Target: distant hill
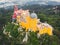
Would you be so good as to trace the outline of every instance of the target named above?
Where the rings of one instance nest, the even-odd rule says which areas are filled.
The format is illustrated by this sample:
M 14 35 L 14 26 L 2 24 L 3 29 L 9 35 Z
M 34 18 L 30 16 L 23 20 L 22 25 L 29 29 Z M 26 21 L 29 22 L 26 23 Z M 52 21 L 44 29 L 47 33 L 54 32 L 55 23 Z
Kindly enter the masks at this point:
M 26 5 L 38 4 L 43 5 L 60 5 L 60 2 L 52 1 L 30 1 L 32 2 L 27 2 Z
M 10 2 L 0 2 L 0 8 L 2 8 L 4 4 L 5 7 L 12 6 L 16 4 L 21 5 L 19 6 L 31 5 L 39 4 L 40 5 L 54 5 L 52 6 L 56 5 L 60 5 L 60 2 L 54 1 L 47 1 L 40 0 L 36 1 L 31 1 L 24 3 L 18 2 L 20 1 Z

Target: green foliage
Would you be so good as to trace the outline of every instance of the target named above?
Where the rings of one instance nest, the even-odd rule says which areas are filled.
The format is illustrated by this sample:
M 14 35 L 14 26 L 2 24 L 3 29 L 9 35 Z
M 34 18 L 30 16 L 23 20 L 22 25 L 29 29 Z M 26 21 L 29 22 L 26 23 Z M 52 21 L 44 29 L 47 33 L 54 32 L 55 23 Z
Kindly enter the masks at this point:
M 40 39 L 41 43 L 41 45 L 59 45 L 59 41 L 58 43 L 59 40 L 57 36 L 53 35 L 54 36 L 50 36 L 46 34 L 45 35 L 41 35 Z
M 30 32 L 30 35 L 28 41 L 26 45 L 39 45 L 40 43 L 39 44 L 39 39 L 37 37 L 37 33 L 34 32 Z
M 7 32 L 10 32 L 10 34 L 12 37 L 10 38 L 10 37 L 6 36 L 5 41 L 6 41 L 5 44 L 7 41 L 10 41 L 10 45 L 18 45 L 19 44 L 20 45 L 20 44 L 23 44 L 23 45 L 59 45 L 59 38 L 56 35 L 50 36 L 46 34 L 40 36 L 40 38 L 37 38 L 37 32 L 29 32 L 28 40 L 27 43 L 22 43 L 22 41 L 25 35 L 25 31 L 22 31 L 22 32 L 20 31 L 20 32 L 18 32 L 18 28 L 19 26 L 11 23 L 8 23 L 5 28 Z M 21 35 L 23 33 L 23 35 Z M 24 29 L 21 29 L 24 30 Z M 9 42 L 8 43 L 9 43 Z
M 59 19 L 60 21 L 60 16 L 58 15 L 48 15 L 42 14 L 38 14 L 38 19 L 39 17 L 42 22 L 48 21 L 46 22 L 50 24 L 54 27 L 54 28 L 60 30 L 60 23 Z
M 3 11 L 1 12 L 0 13 L 0 28 L 4 26 L 6 24 L 7 24 L 5 28 L 6 30 L 6 32 L 10 32 L 10 35 L 13 37 L 10 37 L 6 35 L 3 34 L 3 30 L 1 28 L 0 31 L 0 45 L 23 45 L 21 44 L 26 45 L 60 45 L 59 41 L 60 43 L 60 38 L 59 40 L 60 36 L 60 14 L 58 15 L 54 14 L 51 14 L 51 12 L 54 13 L 51 11 L 50 13 L 48 11 L 46 12 L 47 9 L 44 10 L 43 7 L 39 13 L 38 11 L 38 18 L 43 22 L 47 21 L 47 22 L 53 26 L 54 30 L 54 35 L 53 36 L 45 35 L 41 35 L 39 39 L 37 38 L 37 34 L 33 32 L 28 32 L 31 34 L 27 37 L 29 37 L 28 40 L 28 42 L 26 43 L 22 43 L 23 38 L 25 37 L 25 32 L 23 28 L 22 30 L 24 31 L 18 31 L 18 27 L 20 26 L 16 25 L 15 25 L 11 23 L 7 23 L 10 22 L 11 22 L 11 16 L 13 13 L 13 11 L 9 10 L 11 11 L 6 11 L 6 13 L 3 9 L 1 10 L 0 11 Z M 49 13 L 49 14 L 48 15 L 44 13 Z M 23 32 L 23 36 L 22 34 Z M 38 10 L 39 10 L 39 9 L 38 8 Z
M 6 32 L 10 32 L 11 36 L 16 37 L 19 35 L 18 30 L 19 26 L 11 23 L 8 23 L 5 27 L 4 29 L 6 29 Z

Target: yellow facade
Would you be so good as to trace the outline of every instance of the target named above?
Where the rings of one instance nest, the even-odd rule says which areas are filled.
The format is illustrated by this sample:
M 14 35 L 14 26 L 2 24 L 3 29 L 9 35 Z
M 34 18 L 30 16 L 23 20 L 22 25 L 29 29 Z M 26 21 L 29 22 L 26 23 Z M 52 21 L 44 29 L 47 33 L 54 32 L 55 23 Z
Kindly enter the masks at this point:
M 16 19 L 19 24 L 20 21 L 20 15 L 17 15 L 17 19 Z
M 45 34 L 52 35 L 52 29 L 48 27 L 45 27 L 41 30 L 39 30 L 39 34 Z
M 37 27 L 37 23 L 39 23 L 37 22 L 38 19 L 37 18 L 31 18 L 30 16 L 27 16 L 25 17 L 26 22 L 23 21 L 20 21 L 20 18 L 21 16 L 19 15 L 17 16 L 17 21 L 21 27 L 22 26 L 22 28 L 25 28 L 26 30 L 25 31 L 28 31 L 30 28 L 33 32 L 36 32 L 38 29 L 39 33 L 41 35 L 41 34 L 44 34 L 47 33 L 48 35 L 52 35 L 52 28 L 49 27 L 43 27 L 42 29 Z M 23 15 L 22 16 L 24 17 Z M 41 24 L 40 24 L 41 25 Z M 42 26 L 41 27 L 42 27 Z
M 35 17 L 34 19 L 30 18 L 30 29 L 35 32 L 37 31 L 37 19 Z
M 28 16 L 27 18 L 26 16 L 26 22 L 22 22 L 22 21 L 19 23 L 24 29 L 25 27 L 27 32 L 29 28 L 30 29 L 35 32 L 37 31 L 37 19 L 33 19 Z

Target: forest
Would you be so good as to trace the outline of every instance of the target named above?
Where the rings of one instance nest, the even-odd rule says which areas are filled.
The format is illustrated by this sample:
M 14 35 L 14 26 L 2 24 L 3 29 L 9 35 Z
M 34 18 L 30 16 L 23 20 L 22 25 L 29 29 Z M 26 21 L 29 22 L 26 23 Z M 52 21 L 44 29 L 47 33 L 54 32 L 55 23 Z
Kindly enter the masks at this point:
M 53 32 L 53 36 L 50 36 L 46 34 L 47 35 L 42 35 L 38 40 L 36 37 L 36 33 L 32 32 L 31 33 L 30 38 L 29 36 L 29 41 L 26 43 L 22 43 L 24 44 L 20 43 L 22 38 L 24 37 L 20 35 L 19 35 L 17 31 L 15 29 L 15 33 L 11 35 L 15 35 L 11 38 L 10 38 L 6 35 L 3 34 L 3 28 L 5 25 L 9 25 L 6 29 L 10 28 L 8 27 L 13 27 L 15 25 L 11 24 L 13 12 L 13 9 L 7 9 L 9 10 L 2 8 L 0 10 L 0 45 L 60 45 L 60 20 L 59 22 L 60 18 L 60 14 L 59 13 L 55 14 L 53 10 L 52 10 L 50 6 L 50 11 L 49 9 L 48 11 L 49 7 L 45 8 L 47 7 L 43 8 L 39 8 L 38 10 L 40 11 L 35 11 L 37 10 L 37 6 L 35 9 L 33 9 L 37 14 L 38 18 L 42 21 L 40 22 L 45 22 L 45 21 L 49 24 L 54 28 Z M 33 11 L 29 9 L 31 13 Z M 17 30 L 17 26 L 15 26 L 16 28 Z M 13 30 L 12 32 L 14 32 Z M 14 31 L 14 28 L 13 29 Z M 11 30 L 12 30 L 12 29 L 11 28 Z M 19 37 L 20 36 L 22 37 Z M 20 39 L 20 40 L 19 41 L 19 39 Z

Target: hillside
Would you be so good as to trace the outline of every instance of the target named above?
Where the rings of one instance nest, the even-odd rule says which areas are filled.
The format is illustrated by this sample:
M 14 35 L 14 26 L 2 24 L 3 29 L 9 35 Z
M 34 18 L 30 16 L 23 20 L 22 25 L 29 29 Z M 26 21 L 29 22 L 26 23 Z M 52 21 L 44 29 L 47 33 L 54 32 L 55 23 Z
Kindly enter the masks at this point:
M 29 44 L 35 45 L 36 42 L 36 45 L 40 44 L 40 45 L 59 45 L 60 44 L 60 14 L 58 13 L 57 14 L 53 13 L 54 11 L 52 9 L 54 6 L 48 5 L 48 6 L 45 6 L 45 5 L 44 6 L 41 6 L 36 4 L 36 5 L 29 5 L 29 6 L 24 6 L 22 7 L 23 9 L 29 9 L 31 13 L 32 11 L 35 11 L 37 14 L 38 17 L 41 20 L 41 22 L 44 22 L 47 21 L 47 23 L 49 23 L 50 25 L 52 25 L 53 28 L 55 29 L 53 30 L 53 36 L 51 37 L 49 35 L 42 35 L 42 37 L 39 39 L 39 42 L 37 38 L 35 38 L 36 36 L 35 33 L 32 32 L 29 38 L 30 38 L 27 44 L 24 43 L 24 44 L 22 44 L 20 43 L 21 40 L 18 39 L 19 37 L 18 37 L 18 32 L 17 31 L 14 31 L 14 29 L 17 29 L 17 26 L 14 26 L 13 24 L 11 24 L 11 21 L 12 20 L 11 17 L 13 13 L 13 9 L 10 9 L 10 8 L 9 9 L 4 9 L 4 8 L 2 8 L 0 9 L 0 34 L 2 34 L 0 35 L 0 45 L 9 45 L 10 43 L 11 45 L 24 45 L 25 44 L 25 45 L 29 45 Z M 13 38 L 10 38 L 8 36 L 6 36 L 3 34 L 3 27 L 4 25 L 9 25 L 9 27 L 6 27 L 7 29 L 10 28 L 12 26 L 12 27 L 16 27 L 16 28 L 13 28 L 13 30 L 11 29 L 12 31 L 11 32 L 14 32 L 14 34 L 12 33 L 12 35 L 14 35 Z M 17 38 L 14 37 L 17 36 Z M 48 10 L 49 8 L 50 10 Z M 40 43 L 39 43 L 40 40 Z M 8 22 L 10 22 L 8 23 Z M 32 39 L 30 40 L 30 39 Z M 33 40 L 33 39 L 35 39 Z M 30 42 L 30 41 L 32 41 Z M 36 41 L 34 42 L 34 41 Z M 9 23 L 10 23 L 10 24 Z M 16 33 L 17 33 L 17 34 Z M 20 36 L 20 35 L 19 35 Z M 23 36 L 22 36 L 23 37 Z M 21 37 L 20 37 L 21 38 Z M 45 40 L 44 39 L 45 39 Z M 11 44 L 12 43 L 12 44 Z

